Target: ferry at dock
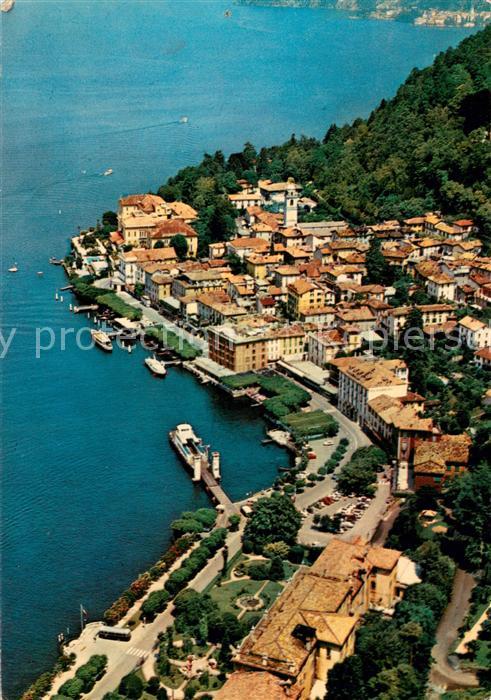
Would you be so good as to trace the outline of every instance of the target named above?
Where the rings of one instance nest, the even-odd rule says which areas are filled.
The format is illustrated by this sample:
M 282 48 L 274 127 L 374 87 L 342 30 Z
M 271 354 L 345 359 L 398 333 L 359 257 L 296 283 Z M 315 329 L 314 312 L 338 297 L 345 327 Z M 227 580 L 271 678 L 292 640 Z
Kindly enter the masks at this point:
M 210 466 L 209 450 L 208 446 L 203 445 L 202 439 L 196 436 L 192 427 L 190 424 L 179 424 L 176 428 L 169 433 L 169 439 L 181 458 L 191 470 L 193 475 L 192 481 L 201 481 L 204 471 L 209 471 L 216 480 L 220 480 L 220 456 L 218 452 L 213 452 L 211 458 L 211 464 Z
M 144 361 L 144 363 L 151 372 L 158 377 L 162 377 L 166 376 L 167 372 L 166 366 L 164 362 L 159 360 L 154 356 L 152 357 L 147 357 Z
M 113 348 L 112 342 L 110 338 L 104 331 L 100 330 L 91 330 L 91 335 L 94 342 L 99 347 L 103 350 L 107 352 L 112 352 Z

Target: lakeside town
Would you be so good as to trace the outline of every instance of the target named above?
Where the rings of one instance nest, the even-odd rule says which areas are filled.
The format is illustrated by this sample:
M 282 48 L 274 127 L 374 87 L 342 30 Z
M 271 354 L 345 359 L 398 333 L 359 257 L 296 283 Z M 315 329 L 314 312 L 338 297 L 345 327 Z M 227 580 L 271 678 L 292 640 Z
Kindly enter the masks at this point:
M 49 698 L 337 698 L 352 669 L 349 660 L 358 650 L 357 634 L 370 636 L 370 625 L 395 636 L 412 621 L 421 631 L 416 630 L 405 653 L 420 645 L 420 672 L 396 697 L 416 697 L 433 655 L 437 660 L 429 672 L 431 689 L 477 688 L 488 649 L 486 605 L 473 599 L 474 579 L 459 568 L 453 584 L 467 593 L 454 610 L 450 635 L 437 633 L 437 622 L 448 602 L 451 607 L 454 564 L 436 542 L 460 527 L 444 496 L 450 485 L 464 480 L 481 438 L 477 427 L 490 407 L 491 330 L 487 321 L 491 295 L 491 259 L 484 255 L 478 227 L 472 220 L 443 218 L 438 212 L 354 227 L 348 221 L 310 220 L 318 204 L 291 178 L 283 182 L 239 180 L 239 191 L 226 196 L 235 211 L 235 236 L 209 245 L 203 255 L 195 225 L 200 213 L 182 201 L 166 201 L 155 193 L 120 197 L 117 212 L 107 212 L 95 227 L 72 237 L 71 253 L 64 262 L 72 291 L 79 299 L 73 309 L 95 312 L 97 332 L 129 349 L 143 337 L 157 361 L 172 370 L 173 362 L 194 373 L 198 380 L 263 409 L 271 439 L 290 449 L 293 466 L 281 472 L 270 489 L 233 504 L 214 479 L 200 477 L 216 508 L 186 513 L 172 525 L 175 542 L 162 561 L 140 576 L 105 615 L 104 621 L 87 623 L 82 610 L 82 636 L 64 645 Z M 403 602 L 433 607 L 433 627 L 425 637 Z M 409 531 L 418 544 L 412 557 L 406 554 Z M 449 665 L 450 642 L 455 646 L 455 665 Z M 380 661 L 379 686 L 384 680 L 384 663 Z
M 422 0 L 276 0 L 239 0 L 240 4 L 264 6 L 275 6 L 293 8 L 298 7 L 325 8 L 332 9 L 349 14 L 350 18 L 358 18 L 389 21 L 398 21 L 411 22 L 418 26 L 457 27 L 469 27 L 484 26 L 490 22 L 491 16 L 487 0 L 452 0 L 448 0 L 444 3 L 438 1 L 432 2 L 426 2 Z

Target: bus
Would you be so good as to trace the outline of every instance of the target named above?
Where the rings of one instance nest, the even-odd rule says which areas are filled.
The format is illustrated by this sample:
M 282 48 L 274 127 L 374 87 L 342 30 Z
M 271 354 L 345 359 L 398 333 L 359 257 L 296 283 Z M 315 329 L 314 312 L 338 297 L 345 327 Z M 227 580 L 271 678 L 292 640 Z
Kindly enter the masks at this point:
M 131 637 L 131 629 L 124 627 L 120 627 L 102 626 L 98 632 L 98 636 L 105 639 L 109 639 L 121 641 L 129 641 Z

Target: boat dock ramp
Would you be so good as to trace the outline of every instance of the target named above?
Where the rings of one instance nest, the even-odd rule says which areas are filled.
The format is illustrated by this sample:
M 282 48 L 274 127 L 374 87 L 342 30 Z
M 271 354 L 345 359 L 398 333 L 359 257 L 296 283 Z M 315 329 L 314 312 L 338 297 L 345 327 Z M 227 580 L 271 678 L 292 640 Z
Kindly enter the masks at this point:
M 227 513 L 239 513 L 237 506 L 233 503 L 208 469 L 202 469 L 201 482 L 214 503 L 223 507 Z
M 75 314 L 88 312 L 95 311 L 99 308 L 97 304 L 91 304 L 93 305 L 75 306 L 73 308 L 73 313 L 76 313 Z

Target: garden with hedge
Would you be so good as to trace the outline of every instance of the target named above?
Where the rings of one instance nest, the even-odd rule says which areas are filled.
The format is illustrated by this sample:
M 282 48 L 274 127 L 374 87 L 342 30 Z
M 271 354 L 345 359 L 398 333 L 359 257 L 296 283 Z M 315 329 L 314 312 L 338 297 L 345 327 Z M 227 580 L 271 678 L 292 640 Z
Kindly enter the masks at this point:
M 179 357 L 184 360 L 192 360 L 201 355 L 201 351 L 189 343 L 182 335 L 178 335 L 162 326 L 158 326 L 146 330 L 146 335 L 151 338 L 157 341 L 174 352 Z
M 304 438 L 315 437 L 333 437 L 338 433 L 339 425 L 335 419 L 330 415 L 319 409 L 314 411 L 306 412 L 291 413 L 281 418 L 281 422 L 290 429 L 295 439 L 300 440 Z
M 292 413 L 308 403 L 310 399 L 310 394 L 290 380 L 282 376 L 276 374 L 272 375 L 265 375 L 250 372 L 239 375 L 234 375 L 223 378 L 222 381 L 225 386 L 233 390 L 242 389 L 255 386 L 267 397 L 263 404 L 266 411 L 274 417 L 279 419 Z
M 76 670 L 74 678 L 66 681 L 59 689 L 53 700 L 78 700 L 82 694 L 90 692 L 98 680 L 105 674 L 107 663 L 107 657 L 104 655 L 92 655 L 88 661 Z
M 92 281 L 92 277 L 80 278 L 76 276 L 71 276 L 70 281 L 74 288 L 74 293 L 83 300 L 92 303 L 96 303 L 111 310 L 119 316 L 125 317 L 132 321 L 137 321 L 141 319 L 142 315 L 141 310 L 130 305 L 125 302 L 113 291 L 97 287 L 90 283 Z

